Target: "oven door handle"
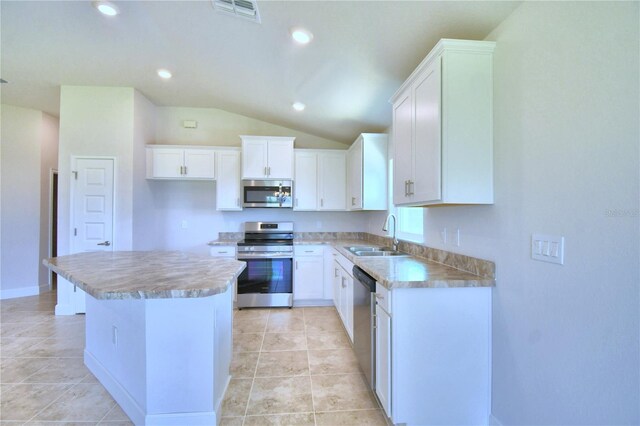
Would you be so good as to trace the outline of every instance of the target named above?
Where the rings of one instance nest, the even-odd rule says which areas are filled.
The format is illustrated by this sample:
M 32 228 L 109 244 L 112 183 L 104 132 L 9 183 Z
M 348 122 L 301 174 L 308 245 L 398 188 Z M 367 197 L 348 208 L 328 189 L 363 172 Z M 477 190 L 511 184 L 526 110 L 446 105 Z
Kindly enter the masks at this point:
M 293 253 L 289 253 L 269 252 L 271 253 L 256 254 L 258 253 L 248 254 L 238 254 L 238 260 L 242 261 L 244 260 L 257 259 L 266 258 L 289 259 L 293 259 Z

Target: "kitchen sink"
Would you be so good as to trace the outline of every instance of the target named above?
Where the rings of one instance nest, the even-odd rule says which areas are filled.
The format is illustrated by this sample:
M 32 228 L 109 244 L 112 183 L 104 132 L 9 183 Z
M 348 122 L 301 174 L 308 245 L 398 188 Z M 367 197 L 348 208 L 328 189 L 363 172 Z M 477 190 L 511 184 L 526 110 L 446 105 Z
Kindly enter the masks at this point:
M 357 256 L 370 257 L 395 256 L 409 256 L 408 254 L 398 251 L 394 250 L 390 247 L 361 246 L 347 246 L 345 248 Z
M 389 251 L 378 250 L 376 251 L 357 251 L 353 253 L 358 256 L 371 257 L 380 257 L 384 256 L 384 257 L 388 256 L 403 257 L 410 256 L 407 254 L 399 251 L 387 250 Z

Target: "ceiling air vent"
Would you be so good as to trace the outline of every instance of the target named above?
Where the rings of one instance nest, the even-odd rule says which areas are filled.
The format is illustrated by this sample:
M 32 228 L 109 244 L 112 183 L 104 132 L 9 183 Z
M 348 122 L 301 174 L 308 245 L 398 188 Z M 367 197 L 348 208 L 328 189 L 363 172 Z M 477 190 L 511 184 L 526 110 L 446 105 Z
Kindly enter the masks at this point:
M 230 14 L 247 19 L 260 23 L 260 18 L 256 1 L 254 0 L 211 0 L 215 10 L 226 14 Z

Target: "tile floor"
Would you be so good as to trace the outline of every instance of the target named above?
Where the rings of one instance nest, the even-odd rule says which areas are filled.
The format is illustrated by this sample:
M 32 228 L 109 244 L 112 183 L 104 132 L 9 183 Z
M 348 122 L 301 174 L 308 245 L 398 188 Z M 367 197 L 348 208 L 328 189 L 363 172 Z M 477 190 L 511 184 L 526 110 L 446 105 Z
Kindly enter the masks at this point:
M 234 312 L 234 354 L 231 369 L 232 378 L 222 408 L 222 425 L 387 425 L 386 419 L 358 369 L 358 365 L 336 311 L 332 308 L 298 308 L 292 309 L 250 309 Z M 0 301 L 0 425 L 132 425 L 127 416 L 83 364 L 84 333 L 84 315 L 57 317 L 53 314 L 55 303 L 55 292 L 37 296 Z

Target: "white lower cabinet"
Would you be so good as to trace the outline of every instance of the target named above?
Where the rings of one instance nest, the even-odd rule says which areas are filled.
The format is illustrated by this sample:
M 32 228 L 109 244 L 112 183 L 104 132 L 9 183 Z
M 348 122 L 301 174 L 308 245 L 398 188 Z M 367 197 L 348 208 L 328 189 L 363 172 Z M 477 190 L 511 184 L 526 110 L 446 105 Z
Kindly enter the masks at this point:
M 324 298 L 324 246 L 318 246 L 302 245 L 294 247 L 294 286 L 293 295 L 295 303 L 315 301 L 320 300 Z
M 486 425 L 490 416 L 491 312 L 491 288 L 402 288 L 389 291 L 378 285 L 376 292 L 376 393 L 386 414 L 394 424 L 421 425 L 463 424 Z
M 334 265 L 333 288 L 333 296 L 334 304 L 350 339 L 353 343 L 353 296 L 354 282 L 352 274 L 353 263 L 334 250 Z
M 391 323 L 391 316 L 377 304 L 375 312 L 376 312 L 375 324 L 376 328 L 375 331 L 376 345 L 375 343 L 376 359 L 375 373 L 376 375 L 376 387 L 375 392 L 387 416 L 391 417 Z
M 211 246 L 210 251 L 210 256 L 215 257 L 236 258 L 236 246 Z M 233 287 L 233 301 L 236 302 L 237 300 L 237 280 L 235 280 Z

